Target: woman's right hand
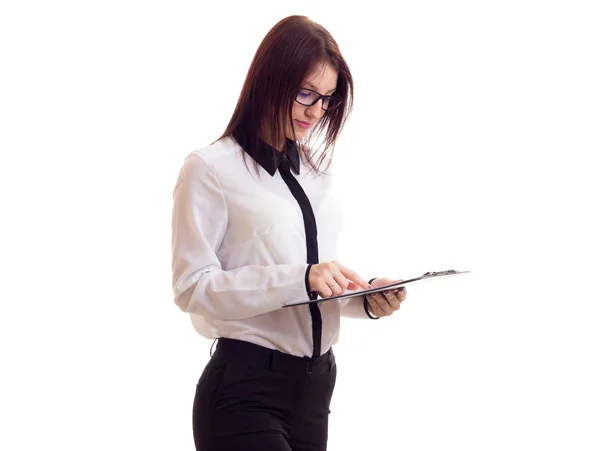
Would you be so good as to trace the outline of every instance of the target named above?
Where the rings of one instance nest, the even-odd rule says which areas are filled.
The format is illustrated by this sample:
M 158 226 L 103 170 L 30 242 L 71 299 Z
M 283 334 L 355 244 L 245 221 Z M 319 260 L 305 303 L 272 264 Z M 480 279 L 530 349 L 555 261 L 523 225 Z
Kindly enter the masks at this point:
M 331 261 L 312 265 L 310 269 L 309 276 L 309 285 L 311 291 L 316 291 L 323 298 L 340 295 L 347 290 L 369 289 L 370 287 L 368 283 L 360 277 L 353 271 L 335 261 Z

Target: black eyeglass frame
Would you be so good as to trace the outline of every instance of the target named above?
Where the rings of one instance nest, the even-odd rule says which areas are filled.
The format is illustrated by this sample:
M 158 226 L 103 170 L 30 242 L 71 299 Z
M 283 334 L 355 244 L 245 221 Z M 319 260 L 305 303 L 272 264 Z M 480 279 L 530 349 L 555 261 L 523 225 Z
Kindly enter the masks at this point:
M 325 111 L 329 111 L 333 110 L 337 108 L 341 105 L 343 99 L 339 97 L 328 95 L 324 95 L 314 90 L 306 88 L 301 88 L 298 92 L 294 100 L 301 105 L 309 107 L 315 105 L 319 100 L 323 99 L 323 102 L 321 104 L 321 109 Z M 316 94 L 318 96 L 312 103 L 308 104 L 303 103 L 298 100 L 298 95 L 303 91 L 309 91 Z M 324 108 L 325 101 L 328 101 L 328 106 L 333 100 L 334 104 L 333 107 Z

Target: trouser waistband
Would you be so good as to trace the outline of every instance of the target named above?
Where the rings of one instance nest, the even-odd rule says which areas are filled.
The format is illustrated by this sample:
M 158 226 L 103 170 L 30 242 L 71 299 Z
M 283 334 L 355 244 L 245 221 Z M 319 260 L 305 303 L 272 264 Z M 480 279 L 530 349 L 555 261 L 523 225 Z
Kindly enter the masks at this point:
M 331 348 L 327 353 L 315 358 L 309 357 L 300 357 L 284 353 L 277 350 L 272 350 L 265 347 L 241 340 L 225 338 L 219 338 L 214 356 L 216 358 L 230 359 L 279 372 L 314 374 L 321 374 L 330 371 L 335 365 L 335 357 Z

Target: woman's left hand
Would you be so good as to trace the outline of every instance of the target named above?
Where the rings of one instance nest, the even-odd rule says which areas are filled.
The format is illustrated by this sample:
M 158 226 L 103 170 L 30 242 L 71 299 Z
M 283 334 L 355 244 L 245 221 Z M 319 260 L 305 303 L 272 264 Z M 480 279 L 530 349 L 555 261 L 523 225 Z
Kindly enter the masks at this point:
M 389 316 L 399 309 L 401 304 L 406 298 L 406 287 L 401 287 L 396 289 L 367 295 L 368 307 L 371 314 L 377 317 Z M 387 278 L 377 278 L 370 284 L 374 288 L 400 282 L 403 280 L 394 280 Z

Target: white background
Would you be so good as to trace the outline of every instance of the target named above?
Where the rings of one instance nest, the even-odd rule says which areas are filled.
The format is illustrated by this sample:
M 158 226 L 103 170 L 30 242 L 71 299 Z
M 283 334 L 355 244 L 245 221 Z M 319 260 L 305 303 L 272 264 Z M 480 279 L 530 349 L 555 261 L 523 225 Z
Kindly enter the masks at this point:
M 329 449 L 420 450 L 600 450 L 599 279 L 598 163 L 600 106 L 599 19 L 591 1 L 456 1 L 366 2 L 360 6 L 338 1 L 206 2 L 205 1 L 5 2 L 0 6 L 0 228 L 0 350 L 0 448 L 4 450 L 192 450 L 191 411 L 195 384 L 208 358 L 211 342 L 195 334 L 187 316 L 173 304 L 170 282 L 170 221 L 172 189 L 185 155 L 217 139 L 228 122 L 253 54 L 270 27 L 289 14 L 306 14 L 333 33 L 356 78 L 355 111 L 334 154 L 347 218 L 340 261 L 365 276 L 412 277 L 426 271 L 451 268 L 472 270 L 470 275 L 412 286 L 399 314 L 379 321 L 344 320 L 337 355 L 340 375 L 332 404 Z

